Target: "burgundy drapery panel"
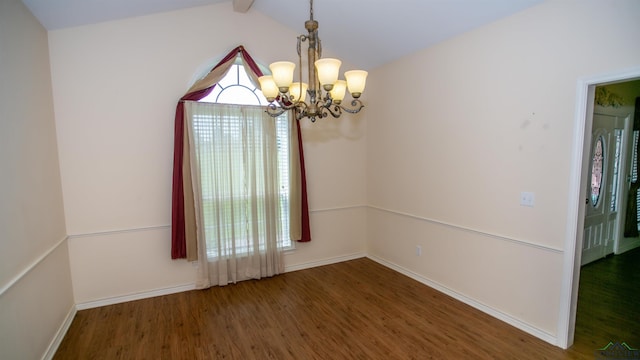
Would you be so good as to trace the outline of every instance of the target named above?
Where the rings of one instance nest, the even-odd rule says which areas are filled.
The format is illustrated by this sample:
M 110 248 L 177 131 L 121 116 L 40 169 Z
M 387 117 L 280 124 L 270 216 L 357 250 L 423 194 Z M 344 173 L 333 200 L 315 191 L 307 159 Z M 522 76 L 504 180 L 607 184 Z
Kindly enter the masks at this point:
M 296 126 L 297 132 L 299 151 L 301 179 L 301 209 L 302 207 L 301 216 L 302 216 L 301 223 L 301 239 L 296 240 L 299 242 L 307 242 L 311 241 L 310 224 L 307 194 L 306 177 L 304 160 L 303 147 L 302 136 L 300 126 Z M 298 121 L 293 119 L 292 121 Z
M 172 210 L 171 259 L 187 258 L 187 227 L 195 227 L 195 223 L 187 224 L 185 200 L 192 204 L 193 193 L 189 190 L 186 195 L 184 185 L 185 145 L 188 141 L 184 127 L 184 101 L 197 101 L 207 96 L 213 89 L 220 78 L 224 76 L 239 53 L 242 57 L 245 65 L 253 74 L 255 78 L 262 76 L 262 72 L 243 46 L 238 46 L 228 54 L 201 80 L 195 83 L 192 87 L 179 101 L 176 108 L 174 135 L 174 153 L 172 187 Z M 300 127 L 296 126 L 300 156 L 302 217 L 301 221 L 302 235 L 301 239 L 295 239 L 303 243 L 311 240 L 308 207 L 305 170 L 304 165 L 303 147 Z M 207 83 L 207 78 L 214 81 L 208 85 L 202 85 Z

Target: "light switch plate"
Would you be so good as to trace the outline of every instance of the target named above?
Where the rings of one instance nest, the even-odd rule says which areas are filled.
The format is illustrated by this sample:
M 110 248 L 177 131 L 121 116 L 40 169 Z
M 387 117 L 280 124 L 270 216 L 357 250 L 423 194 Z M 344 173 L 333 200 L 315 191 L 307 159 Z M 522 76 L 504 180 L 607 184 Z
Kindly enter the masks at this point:
M 522 206 L 533 207 L 535 202 L 535 196 L 533 192 L 521 192 L 520 199 L 520 205 Z

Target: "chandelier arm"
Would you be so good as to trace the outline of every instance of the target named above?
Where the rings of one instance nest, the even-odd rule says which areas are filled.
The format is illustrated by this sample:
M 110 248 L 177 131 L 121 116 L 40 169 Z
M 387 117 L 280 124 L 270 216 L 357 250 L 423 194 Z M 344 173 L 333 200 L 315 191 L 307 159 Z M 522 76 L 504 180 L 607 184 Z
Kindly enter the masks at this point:
M 294 101 L 292 97 L 285 94 L 281 94 L 280 96 L 268 105 L 266 111 L 270 116 L 275 117 L 282 115 L 286 111 L 293 109 L 305 109 L 306 105 L 304 102 Z
M 328 104 L 329 105 L 324 108 L 325 117 L 327 112 L 328 113 L 332 115 L 331 116 L 335 118 L 339 118 L 341 116 L 342 112 L 342 108 L 338 105 L 334 105 Z
M 293 109 L 294 112 L 296 116 L 295 116 L 297 120 L 301 120 L 303 118 L 308 116 L 307 109 L 308 105 L 304 102 L 298 101 L 300 102 L 295 103 Z
M 294 105 L 293 108 L 295 108 L 301 111 L 302 112 L 306 112 L 307 110 L 308 104 L 305 102 L 300 101 L 293 104 Z
M 351 106 L 354 108 L 348 108 L 341 105 L 339 107 L 346 112 L 354 114 L 359 112 L 364 106 L 364 105 L 359 99 L 355 99 L 351 101 Z
M 268 104 L 266 108 L 266 113 L 272 117 L 277 117 L 281 115 L 287 110 L 283 107 L 279 107 L 273 102 L 269 104 Z
M 296 115 L 295 116 L 296 120 L 300 121 L 301 120 L 306 117 L 310 117 L 308 118 L 311 119 L 312 122 L 315 122 L 316 118 L 314 116 L 310 116 L 303 112 L 296 109 L 294 111 Z

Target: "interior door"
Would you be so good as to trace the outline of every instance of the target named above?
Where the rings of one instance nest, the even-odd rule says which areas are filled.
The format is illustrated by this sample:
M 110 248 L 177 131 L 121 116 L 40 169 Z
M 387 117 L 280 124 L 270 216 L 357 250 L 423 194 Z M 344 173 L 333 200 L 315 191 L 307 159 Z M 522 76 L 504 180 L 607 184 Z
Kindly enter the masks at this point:
M 589 180 L 586 197 L 585 222 L 582 259 L 581 264 L 584 265 L 613 253 L 614 245 L 619 232 L 617 218 L 619 210 L 620 196 L 619 185 L 622 181 L 622 171 L 621 160 L 622 156 L 625 122 L 621 117 L 598 114 L 594 114 L 589 171 Z

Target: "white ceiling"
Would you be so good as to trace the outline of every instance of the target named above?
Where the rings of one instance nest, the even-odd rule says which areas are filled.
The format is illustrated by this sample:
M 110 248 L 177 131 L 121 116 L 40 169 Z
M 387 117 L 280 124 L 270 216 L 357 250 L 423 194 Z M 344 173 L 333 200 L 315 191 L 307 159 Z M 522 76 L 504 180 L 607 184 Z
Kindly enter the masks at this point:
M 478 27 L 523 10 L 545 0 L 314 0 L 314 17 L 319 23 L 319 34 L 325 48 L 330 49 L 346 61 L 361 68 L 370 69 Z M 224 2 L 233 0 L 22 0 L 47 30 L 52 30 L 185 8 Z M 291 28 L 301 34 L 305 32 L 304 22 L 309 16 L 309 2 L 304 0 L 255 0 L 249 11 L 258 11 Z M 291 45 L 295 46 L 294 38 Z

